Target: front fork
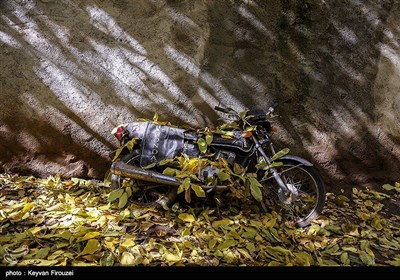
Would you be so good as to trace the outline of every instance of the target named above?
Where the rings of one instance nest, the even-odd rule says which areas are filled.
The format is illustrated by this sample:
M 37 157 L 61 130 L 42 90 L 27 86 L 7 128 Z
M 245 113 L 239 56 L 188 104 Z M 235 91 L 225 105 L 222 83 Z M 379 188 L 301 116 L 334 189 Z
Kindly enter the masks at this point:
M 279 173 L 276 169 L 272 167 L 272 168 L 269 169 L 279 186 L 282 190 L 284 195 L 287 197 L 290 193 L 291 192 L 289 188 L 288 188 L 286 184 L 282 179 Z M 255 144 L 255 146 L 257 150 L 263 157 L 268 165 L 272 164 L 269 158 L 263 149 L 262 146 L 258 140 L 253 134 L 252 137 L 252 138 Z

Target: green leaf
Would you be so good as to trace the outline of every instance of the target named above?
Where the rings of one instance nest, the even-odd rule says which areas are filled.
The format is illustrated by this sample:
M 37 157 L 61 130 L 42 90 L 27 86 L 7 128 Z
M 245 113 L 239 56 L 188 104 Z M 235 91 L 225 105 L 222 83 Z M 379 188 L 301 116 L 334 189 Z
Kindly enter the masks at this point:
M 312 256 L 305 252 L 297 252 L 299 253 L 294 253 L 296 259 L 296 263 L 303 266 L 309 266 L 314 264 L 314 262 Z
M 141 168 L 145 169 L 150 169 L 156 166 L 157 163 L 152 163 L 150 164 Z
M 128 198 L 128 196 L 126 192 L 124 192 L 120 197 L 119 199 L 118 208 L 120 208 L 120 209 L 124 207 L 126 205 Z
M 195 221 L 196 220 L 193 215 L 185 213 L 182 213 L 178 215 L 179 216 L 177 217 L 183 221 L 191 223 Z
M 161 160 L 158 164 L 161 166 L 175 161 L 174 159 L 163 159 L 165 160 Z
M 213 135 L 206 135 L 206 143 L 207 145 L 211 145 L 211 144 L 213 140 Z
M 210 239 L 208 245 L 209 249 L 212 250 L 215 246 L 217 242 L 217 240 L 215 239 Z
M 247 250 L 251 253 L 254 253 L 256 250 L 254 243 L 250 242 L 246 244 L 246 246 Z
M 212 223 L 212 227 L 216 228 L 216 229 L 221 226 L 223 227 L 224 226 L 230 225 L 234 223 L 232 220 L 225 219 L 221 219 L 223 220 L 215 221 Z
M 261 202 L 262 200 L 262 193 L 260 188 L 262 188 L 262 185 L 260 184 L 256 178 L 249 178 L 250 184 L 250 190 L 252 195 L 255 199 L 256 201 Z
M 343 252 L 340 257 L 341 262 L 345 265 L 350 265 L 350 261 L 349 256 L 347 252 Z
M 208 145 L 207 146 L 206 140 L 202 139 L 204 138 L 199 138 L 197 142 L 198 146 L 199 149 L 201 153 L 206 153 Z
M 359 254 L 359 256 L 362 262 L 366 265 L 375 265 L 375 262 L 373 257 L 369 255 L 365 252 L 364 251 L 360 251 Z
M 385 184 L 381 187 L 384 189 L 389 191 L 395 189 L 395 187 L 389 184 Z
M 219 179 L 219 180 L 224 181 L 228 180 L 228 178 L 229 180 L 231 176 L 228 174 L 224 172 L 219 172 L 217 175 Z
M 121 197 L 121 196 L 124 192 L 124 189 L 116 189 L 109 193 L 108 198 L 108 202 L 112 202 Z
M 41 248 L 34 256 L 34 258 L 39 259 L 45 259 L 48 255 L 50 251 L 50 248 L 48 247 L 44 247 L 46 248 Z
M 278 167 L 283 165 L 283 162 L 273 162 L 267 167 L 269 168 L 273 168 Z
M 234 168 L 234 173 L 237 175 L 239 175 L 244 172 L 245 169 L 243 167 L 236 163 L 234 163 L 233 170 Z
M 229 240 L 226 240 L 222 243 L 217 246 L 217 249 L 222 251 L 233 246 L 237 245 L 238 243 L 237 241 L 232 239 L 227 239 Z
M 178 170 L 173 168 L 167 167 L 163 172 L 164 175 L 171 176 L 175 176 Z
M 283 149 L 272 156 L 270 160 L 272 162 L 284 156 L 289 153 L 290 149 L 289 151 L 289 148 L 285 148 Z

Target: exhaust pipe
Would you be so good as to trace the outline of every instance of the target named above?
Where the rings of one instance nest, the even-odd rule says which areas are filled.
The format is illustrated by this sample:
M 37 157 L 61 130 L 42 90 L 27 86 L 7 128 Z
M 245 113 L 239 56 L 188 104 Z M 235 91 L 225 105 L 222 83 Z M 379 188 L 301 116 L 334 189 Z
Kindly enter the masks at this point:
M 122 176 L 141 180 L 146 181 L 163 184 L 171 186 L 176 186 L 176 187 L 180 186 L 182 182 L 175 178 L 155 171 L 147 170 L 131 165 L 124 163 L 120 161 L 116 161 L 111 166 L 111 173 Z M 227 189 L 227 186 L 221 185 L 216 185 L 210 186 L 200 185 L 206 192 L 210 192 L 215 189 L 224 190 L 222 189 Z
M 163 184 L 171 186 L 178 186 L 182 183 L 180 181 L 173 177 L 165 175 L 161 173 L 149 170 L 147 170 L 131 165 L 124 163 L 120 161 L 116 161 L 111 166 L 111 173 L 122 176 L 141 180 L 146 181 Z

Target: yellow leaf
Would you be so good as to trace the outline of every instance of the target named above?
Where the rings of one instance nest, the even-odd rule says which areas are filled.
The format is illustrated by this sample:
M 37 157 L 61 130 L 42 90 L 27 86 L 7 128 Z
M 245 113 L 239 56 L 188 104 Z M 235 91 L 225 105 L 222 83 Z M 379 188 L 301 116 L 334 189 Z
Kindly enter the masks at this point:
M 246 244 L 246 246 L 247 250 L 251 253 L 254 253 L 256 250 L 254 243 L 249 242 L 249 243 Z
M 305 252 L 300 252 L 298 253 L 294 253 L 294 254 L 296 258 L 296 263 L 300 265 L 307 266 L 313 265 L 314 263 L 312 256 Z
M 350 260 L 347 252 L 344 252 L 342 253 L 340 258 L 343 264 L 346 265 L 350 265 Z
M 135 244 L 134 240 L 131 238 L 127 238 L 129 239 L 123 240 L 125 241 L 121 243 L 121 246 L 126 248 L 133 247 Z
M 375 265 L 375 262 L 373 257 L 368 255 L 366 252 L 362 251 L 360 251 L 359 254 L 359 256 L 362 262 L 367 265 Z
M 113 161 L 114 161 L 118 158 L 122 151 L 125 147 L 125 146 L 126 145 L 122 146 L 117 149 L 115 154 L 112 160 Z
M 61 256 L 65 253 L 63 250 L 62 250 L 58 250 L 56 251 L 47 258 L 50 260 L 56 259 Z
M 256 178 L 249 178 L 250 184 L 250 190 L 252 195 L 256 200 L 256 201 L 260 202 L 262 199 L 262 194 L 261 190 L 262 186 L 258 181 Z
M 206 135 L 206 143 L 207 145 L 211 145 L 211 144 L 213 140 L 213 136 L 211 135 Z
M 132 152 L 134 146 L 138 143 L 138 139 L 136 138 L 134 138 L 132 139 L 125 144 L 129 151 Z
M 137 265 L 136 259 L 134 255 L 132 253 L 128 252 L 124 252 L 122 253 L 121 262 L 120 260 L 122 266 L 123 265 Z
M 185 192 L 185 201 L 188 203 L 192 202 L 191 201 L 191 190 L 189 189 L 188 188 Z
M 29 203 L 25 204 L 25 205 L 21 211 L 23 213 L 24 213 L 31 210 L 35 205 L 35 204 L 36 203 L 33 202 Z
M 371 224 L 374 228 L 378 230 L 382 230 L 383 229 L 383 225 L 382 227 L 379 217 L 374 217 L 371 222 Z
M 34 256 L 34 258 L 39 259 L 45 259 L 49 253 L 50 252 L 50 248 L 48 247 L 44 247 L 46 248 L 41 248 Z
M 167 253 L 165 254 L 164 255 L 165 260 L 168 262 L 168 265 L 171 265 L 181 260 L 181 256 L 170 253 Z
M 244 258 L 251 261 L 255 261 L 254 260 L 247 250 L 242 248 L 237 248 L 237 249 Z
M 158 113 L 155 113 L 153 117 L 153 121 L 156 122 L 158 121 L 159 117 Z
M 212 227 L 216 228 L 216 229 L 221 226 L 221 227 L 233 224 L 234 222 L 230 220 L 226 219 L 221 219 L 223 220 L 215 221 L 212 223 Z
M 72 235 L 70 231 L 64 231 L 61 233 L 54 236 L 56 237 L 60 237 L 66 240 L 70 240 L 70 239 Z
M 179 187 L 177 192 L 178 194 L 184 191 L 184 190 L 188 190 L 190 186 L 190 178 L 185 178 L 182 183 Z
M 203 138 L 199 138 L 197 141 L 198 147 L 201 153 L 206 153 L 207 149 L 208 146 L 206 142 Z
M 89 255 L 94 253 L 99 250 L 100 250 L 101 246 L 97 239 L 89 239 L 85 247 L 81 253 L 79 254 L 82 255 Z
M 28 260 L 23 260 L 17 264 L 27 266 L 53 266 L 59 262 L 57 260 L 53 260 L 35 259 L 30 259 Z
M 396 258 L 393 260 L 389 261 L 385 261 L 386 263 L 390 265 L 399 267 L 400 265 L 400 258 Z
M 244 170 L 244 168 L 238 164 L 236 163 L 234 163 L 234 173 L 238 175 L 240 175 Z
M 224 181 L 228 180 L 229 178 L 230 180 L 230 175 L 224 172 L 220 172 L 216 175 L 218 176 L 219 180 Z
M 94 238 L 100 235 L 100 232 L 95 231 L 93 232 L 89 232 L 87 233 L 82 237 L 77 238 L 76 242 L 80 242 Z
M 217 240 L 215 239 L 210 239 L 208 245 L 208 246 L 210 250 L 214 248 L 217 242 Z
M 191 223 L 195 221 L 196 220 L 193 215 L 185 213 L 182 213 L 178 215 L 179 216 L 177 217 L 183 221 Z
M 272 217 L 266 217 L 262 220 L 262 224 L 263 223 L 265 227 L 271 228 L 275 226 L 276 224 L 276 218 Z
M 171 176 L 175 176 L 178 170 L 173 168 L 167 167 L 163 172 L 164 175 Z
M 193 184 L 191 186 L 192 189 L 195 193 L 197 197 L 204 197 L 206 196 L 204 191 L 199 185 Z
M 381 187 L 384 189 L 389 191 L 395 189 L 395 187 L 389 184 L 385 184 Z
M 181 234 L 182 238 L 183 237 L 190 235 L 191 232 L 189 227 L 185 227 Z

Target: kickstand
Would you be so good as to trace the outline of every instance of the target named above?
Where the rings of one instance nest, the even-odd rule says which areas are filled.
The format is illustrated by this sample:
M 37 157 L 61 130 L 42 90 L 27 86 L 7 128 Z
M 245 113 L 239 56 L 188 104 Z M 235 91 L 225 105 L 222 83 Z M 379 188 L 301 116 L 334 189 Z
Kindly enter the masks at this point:
M 216 205 L 218 217 L 221 218 L 221 214 L 222 216 L 220 209 L 220 205 L 221 203 L 217 196 L 214 195 L 214 200 Z
M 262 209 L 265 214 L 268 212 L 267 208 L 263 200 L 262 202 L 261 200 L 260 205 Z

